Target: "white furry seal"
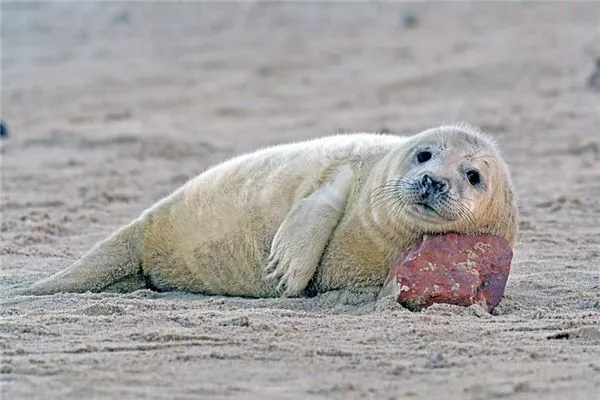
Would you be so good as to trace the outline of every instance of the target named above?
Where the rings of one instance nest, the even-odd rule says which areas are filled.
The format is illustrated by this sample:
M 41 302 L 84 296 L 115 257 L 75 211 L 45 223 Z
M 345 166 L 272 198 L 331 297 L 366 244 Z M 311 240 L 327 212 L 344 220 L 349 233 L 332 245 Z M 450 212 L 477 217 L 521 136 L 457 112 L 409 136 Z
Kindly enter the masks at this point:
M 423 234 L 447 232 L 498 234 L 513 244 L 517 233 L 517 211 L 509 172 L 492 141 L 474 129 L 464 126 L 442 126 L 408 137 L 373 134 L 340 135 L 303 142 L 271 147 L 238 157 L 211 168 L 147 210 L 138 218 L 103 241 L 70 267 L 25 289 L 23 293 L 48 294 L 57 292 L 128 291 L 146 287 L 158 290 L 182 290 L 199 293 L 262 297 L 282 295 L 292 296 L 343 288 L 370 288 L 384 284 L 390 261 Z

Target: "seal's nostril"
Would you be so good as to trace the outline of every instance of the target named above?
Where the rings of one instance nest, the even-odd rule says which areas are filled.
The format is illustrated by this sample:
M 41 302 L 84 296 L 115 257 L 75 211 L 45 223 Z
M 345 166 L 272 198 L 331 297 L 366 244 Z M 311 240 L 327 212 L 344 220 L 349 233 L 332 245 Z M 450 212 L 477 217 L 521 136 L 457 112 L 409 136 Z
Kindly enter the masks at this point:
M 438 192 L 440 192 L 444 191 L 446 186 L 445 182 L 441 180 L 436 179 L 434 180 L 432 185 L 434 189 Z
M 427 187 L 431 186 L 432 180 L 428 174 L 425 174 L 422 178 L 421 182 L 422 186 L 427 188 Z

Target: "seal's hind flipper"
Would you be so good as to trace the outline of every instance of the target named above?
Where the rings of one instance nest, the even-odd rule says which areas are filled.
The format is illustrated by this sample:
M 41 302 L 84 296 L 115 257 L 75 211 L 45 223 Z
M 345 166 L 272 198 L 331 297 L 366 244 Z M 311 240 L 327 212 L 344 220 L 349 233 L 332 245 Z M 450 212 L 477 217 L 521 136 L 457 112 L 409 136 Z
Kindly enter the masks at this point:
M 141 272 L 140 257 L 140 249 L 142 237 L 143 219 L 139 219 L 113 233 L 110 237 L 94 246 L 86 255 L 66 269 L 35 283 L 27 288 L 18 290 L 19 294 L 42 295 L 63 292 L 87 292 L 114 291 L 125 292 L 145 288 L 145 283 Z

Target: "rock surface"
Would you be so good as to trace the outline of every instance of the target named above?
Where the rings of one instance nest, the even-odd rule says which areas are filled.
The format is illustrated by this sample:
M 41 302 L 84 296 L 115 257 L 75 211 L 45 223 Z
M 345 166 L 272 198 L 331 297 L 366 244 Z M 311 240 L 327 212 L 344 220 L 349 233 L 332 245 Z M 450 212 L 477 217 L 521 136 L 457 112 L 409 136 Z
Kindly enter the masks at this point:
M 503 237 L 488 235 L 462 235 L 450 234 L 427 236 L 413 244 L 408 250 L 403 253 L 391 268 L 382 294 L 386 295 L 393 294 L 403 306 L 416 311 L 436 303 L 446 303 L 467 306 L 477 303 L 484 305 L 491 312 L 502 297 L 509 272 L 513 253 L 507 241 Z

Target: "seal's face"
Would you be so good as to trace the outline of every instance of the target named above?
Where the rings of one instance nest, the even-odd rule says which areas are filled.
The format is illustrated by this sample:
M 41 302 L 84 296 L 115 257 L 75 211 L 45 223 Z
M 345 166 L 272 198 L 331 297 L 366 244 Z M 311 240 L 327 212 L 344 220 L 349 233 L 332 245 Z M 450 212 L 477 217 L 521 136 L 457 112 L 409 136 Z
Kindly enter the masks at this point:
M 386 202 L 395 203 L 387 217 L 397 219 L 402 226 L 406 226 L 416 233 L 438 233 L 447 232 L 500 234 L 512 243 L 516 234 L 516 212 L 510 179 L 508 172 L 493 143 L 483 136 L 466 128 L 442 127 L 429 130 L 414 136 L 410 146 L 406 147 L 402 154 L 396 155 L 400 168 L 390 169 L 386 175 L 385 189 L 380 189 L 385 195 Z
M 404 204 L 404 212 L 434 230 L 444 229 L 445 225 L 458 221 L 468 224 L 472 223 L 474 218 L 473 214 L 477 200 L 486 194 L 489 186 L 489 162 L 484 158 L 489 158 L 488 154 L 481 154 L 483 148 L 476 146 L 468 141 L 466 137 L 449 134 L 441 138 L 437 135 L 431 135 L 418 143 L 412 152 L 412 161 L 410 152 L 407 160 L 410 167 L 399 180 L 400 189 L 398 194 Z

